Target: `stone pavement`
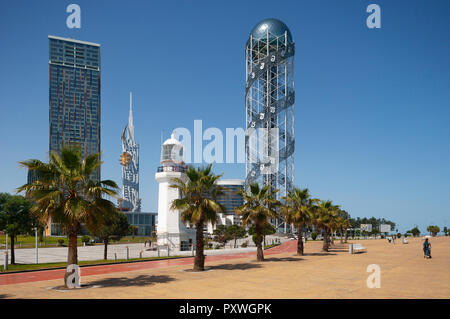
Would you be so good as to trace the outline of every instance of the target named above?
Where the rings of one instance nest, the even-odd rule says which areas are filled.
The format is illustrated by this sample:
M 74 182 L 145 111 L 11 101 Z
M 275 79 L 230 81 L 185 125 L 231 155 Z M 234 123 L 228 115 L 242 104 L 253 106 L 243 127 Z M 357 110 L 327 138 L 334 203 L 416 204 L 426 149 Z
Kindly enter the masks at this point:
M 4 283 L 0 287 L 0 298 L 178 298 L 184 299 L 197 298 L 203 299 L 214 298 L 366 298 L 370 299 L 383 298 L 450 298 L 450 237 L 431 238 L 433 259 L 424 259 L 421 238 L 409 239 L 409 244 L 389 244 L 384 240 L 370 240 L 352 241 L 364 245 L 367 249 L 366 253 L 349 255 L 347 245 L 336 244 L 328 253 L 321 251 L 322 242 L 307 242 L 305 248 L 305 256 L 295 256 L 295 240 L 265 252 L 266 262 L 255 262 L 256 257 L 254 252 L 235 255 L 207 256 L 206 271 L 194 273 L 185 270 L 192 270 L 192 258 L 174 260 L 133 263 L 117 272 L 112 268 L 82 267 L 82 284 L 88 284 L 90 288 L 61 292 L 50 288 L 62 285 L 63 281 L 61 274 L 45 280 L 36 281 L 36 278 L 26 278 L 37 274 L 37 272 L 21 274 L 28 282 Z M 367 267 L 374 264 L 379 265 L 381 272 L 381 288 L 371 288 L 367 287 L 367 279 L 371 274 Z M 5 279 L 13 274 L 0 276 Z
M 133 271 L 145 269 L 164 268 L 179 265 L 188 265 L 193 263 L 193 257 L 188 258 L 147 261 L 128 263 L 112 264 L 106 265 L 88 266 L 82 267 L 81 273 L 83 277 L 98 274 L 105 274 L 109 273 Z M 5 285 L 38 281 L 43 281 L 60 278 L 64 278 L 65 269 L 56 269 L 52 270 L 47 270 L 6 274 L 8 273 L 0 274 L 0 286 Z M 242 252 L 242 249 L 235 249 L 233 253 L 226 254 L 223 250 L 218 254 L 213 255 L 209 254 L 206 254 L 206 262 L 234 259 L 252 256 L 256 254 L 255 250 Z M 294 252 L 296 248 L 296 241 L 290 241 L 265 251 L 267 255 L 271 255 L 286 252 Z

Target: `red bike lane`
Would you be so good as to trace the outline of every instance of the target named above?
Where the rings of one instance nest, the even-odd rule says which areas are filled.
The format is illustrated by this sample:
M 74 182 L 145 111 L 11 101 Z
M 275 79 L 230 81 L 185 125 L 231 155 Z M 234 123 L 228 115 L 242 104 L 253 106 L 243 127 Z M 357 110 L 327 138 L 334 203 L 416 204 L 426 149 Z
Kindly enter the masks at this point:
M 168 267 L 193 264 L 194 257 L 189 257 L 191 258 L 157 260 L 142 262 L 116 264 L 96 266 L 88 266 L 80 268 L 81 276 L 86 276 L 122 272 Z M 53 270 L 48 270 L 6 274 L 0 274 L 0 285 L 6 285 L 61 279 L 64 277 L 65 269 L 55 269 Z M 291 240 L 273 248 L 264 251 L 264 255 L 269 255 L 292 252 L 296 252 L 297 240 Z M 252 252 L 206 256 L 205 262 L 209 262 L 242 258 L 256 255 L 256 251 Z

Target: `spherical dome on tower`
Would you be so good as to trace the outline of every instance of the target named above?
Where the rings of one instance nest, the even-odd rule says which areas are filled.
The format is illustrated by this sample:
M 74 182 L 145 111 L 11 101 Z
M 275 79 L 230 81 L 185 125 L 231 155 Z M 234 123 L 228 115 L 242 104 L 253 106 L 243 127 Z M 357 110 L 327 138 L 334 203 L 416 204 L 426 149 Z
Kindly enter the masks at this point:
M 292 35 L 289 29 L 284 22 L 273 18 L 268 18 L 270 19 L 265 19 L 258 23 L 252 30 L 250 34 L 254 39 L 262 39 L 267 37 L 267 30 L 272 36 L 278 37 L 283 36 L 287 30 L 287 42 L 292 44 Z

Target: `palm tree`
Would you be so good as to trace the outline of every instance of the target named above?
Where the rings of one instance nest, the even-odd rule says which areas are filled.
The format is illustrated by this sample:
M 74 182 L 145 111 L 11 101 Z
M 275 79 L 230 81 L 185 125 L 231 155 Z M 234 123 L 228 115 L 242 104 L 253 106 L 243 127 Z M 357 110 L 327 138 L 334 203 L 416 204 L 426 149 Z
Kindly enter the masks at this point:
M 329 213 L 329 219 L 328 226 L 327 224 L 329 231 L 330 241 L 334 246 L 334 236 L 335 236 L 338 229 L 340 229 L 340 225 L 341 219 L 339 215 L 339 205 L 332 205 L 330 210 Z
M 118 188 L 117 184 L 110 180 L 98 181 L 92 178 L 101 165 L 100 153 L 92 154 L 83 158 L 79 147 L 64 146 L 60 152 L 49 152 L 50 159 L 48 164 L 35 159 L 20 162 L 21 165 L 36 173 L 37 178 L 34 182 L 18 187 L 17 192 L 25 191 L 33 203 L 30 211 L 34 214 L 43 222 L 47 223 L 51 221 L 60 224 L 68 237 L 68 265 L 78 263 L 77 252 L 77 237 L 83 224 L 92 232 L 96 231 L 101 224 L 105 216 L 115 210 L 114 204 L 110 201 L 103 198 L 104 195 L 115 196 Z M 70 274 L 66 272 L 65 279 Z
M 329 235 L 331 230 L 330 227 L 333 222 L 334 214 L 334 206 L 330 200 L 325 201 L 320 201 L 313 211 L 313 224 L 319 229 L 323 230 L 323 246 L 322 250 L 328 252 L 329 246 Z
M 351 223 L 349 219 L 344 219 L 341 225 L 341 231 L 345 230 L 345 238 L 344 243 L 347 243 L 348 237 L 348 228 L 352 227 L 351 226 Z
M 343 238 L 344 232 L 345 230 L 345 242 L 347 242 L 347 230 L 351 225 L 349 220 L 350 216 L 346 211 L 339 208 L 338 207 L 336 211 L 337 215 L 336 224 L 338 231 L 339 229 L 340 237 L 340 243 L 342 244 L 344 243 Z
M 236 213 L 241 217 L 242 222 L 245 226 L 254 224 L 257 249 L 257 261 L 264 261 L 263 249 L 262 246 L 264 226 L 269 222 L 269 218 L 277 218 L 277 213 L 276 208 L 280 205 L 279 201 L 275 199 L 275 195 L 278 190 L 271 190 L 270 185 L 266 185 L 260 188 L 258 183 L 253 183 L 249 185 L 249 192 L 243 189 L 237 193 L 242 195 L 244 200 L 244 204 L 236 209 Z
M 172 179 L 173 184 L 170 187 L 178 189 L 181 195 L 181 199 L 175 199 L 171 205 L 171 209 L 181 211 L 181 221 L 195 226 L 196 230 L 196 252 L 193 271 L 203 271 L 205 258 L 204 253 L 204 242 L 203 229 L 205 224 L 209 222 L 215 225 L 217 218 L 217 214 L 224 211 L 223 206 L 216 201 L 217 196 L 223 194 L 223 188 L 215 183 L 223 175 L 214 175 L 211 171 L 212 164 L 204 168 L 196 168 L 190 167 L 186 170 L 187 180 L 176 178 Z
M 307 188 L 303 189 L 294 188 L 293 192 L 289 192 L 287 196 L 283 198 L 287 203 L 281 207 L 281 212 L 285 219 L 286 223 L 293 224 L 297 227 L 298 233 L 297 255 L 304 255 L 304 247 L 302 238 L 303 236 L 303 226 L 311 220 L 313 201 L 310 197 L 309 191 Z

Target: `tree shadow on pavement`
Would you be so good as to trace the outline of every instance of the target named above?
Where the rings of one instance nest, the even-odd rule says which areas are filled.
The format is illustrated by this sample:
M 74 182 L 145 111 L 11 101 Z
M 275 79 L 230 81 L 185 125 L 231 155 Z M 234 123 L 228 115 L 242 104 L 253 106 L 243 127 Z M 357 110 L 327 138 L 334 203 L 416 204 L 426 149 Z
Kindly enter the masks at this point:
M 239 264 L 224 264 L 206 267 L 205 269 L 208 270 L 244 270 L 257 268 L 261 268 L 261 265 L 257 264 L 247 263 L 241 263 Z
M 265 258 L 264 262 L 277 262 L 290 261 L 288 262 L 297 261 L 302 261 L 303 259 L 299 257 L 295 258 L 296 257 L 288 257 L 278 258 L 273 257 L 269 258 Z
M 0 299 L 4 299 L 12 297 L 12 295 L 6 294 L 0 294 Z
M 166 283 L 175 280 L 174 278 L 168 276 L 162 275 L 156 276 L 140 275 L 133 278 L 122 277 L 118 278 L 109 278 L 98 280 L 93 282 L 89 282 L 89 285 L 97 285 L 103 287 L 121 287 L 142 286 L 146 286 L 151 285 L 157 283 Z
M 329 252 L 320 252 L 318 253 L 305 253 L 304 256 L 322 256 L 337 255 L 337 254 Z
M 329 250 L 335 252 L 348 252 L 348 247 L 346 250 L 344 247 L 340 247 L 334 246 L 335 247 L 330 247 Z

